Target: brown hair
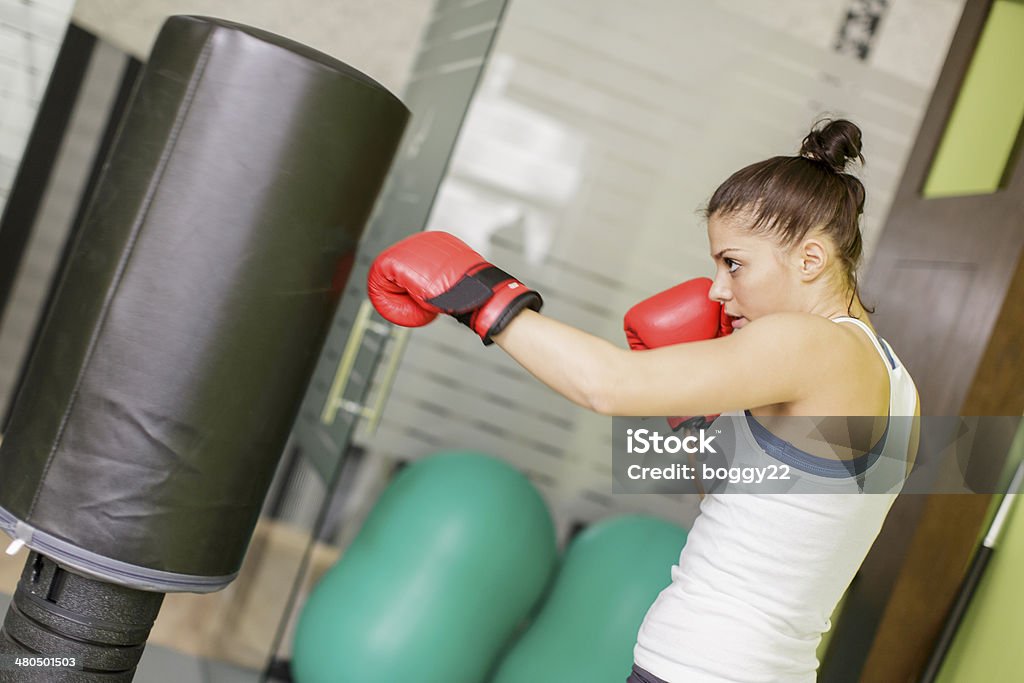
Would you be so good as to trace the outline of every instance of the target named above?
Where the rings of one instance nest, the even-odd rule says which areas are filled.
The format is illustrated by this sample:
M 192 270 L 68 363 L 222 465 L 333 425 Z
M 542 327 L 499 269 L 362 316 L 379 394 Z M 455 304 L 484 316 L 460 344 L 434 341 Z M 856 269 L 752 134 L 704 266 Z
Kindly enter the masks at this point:
M 861 148 L 861 129 L 846 119 L 817 121 L 804 139 L 798 156 L 779 156 L 749 165 L 730 176 L 715 192 L 705 210 L 705 217 L 748 210 L 754 218 L 751 230 L 775 236 L 784 249 L 801 241 L 812 229 L 820 227 L 835 245 L 848 286 L 852 289 L 848 312 L 857 293 L 857 269 L 860 264 L 863 246 L 859 223 L 865 200 L 865 189 L 860 180 L 845 171 L 854 159 L 864 164 Z

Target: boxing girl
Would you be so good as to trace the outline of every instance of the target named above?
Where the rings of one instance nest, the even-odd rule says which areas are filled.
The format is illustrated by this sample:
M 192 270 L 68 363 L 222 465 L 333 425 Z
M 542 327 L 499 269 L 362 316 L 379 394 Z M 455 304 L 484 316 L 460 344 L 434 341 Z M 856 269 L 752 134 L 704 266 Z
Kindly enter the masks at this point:
M 876 334 L 858 292 L 856 272 L 863 252 L 859 221 L 866 197 L 862 183 L 845 169 L 861 156 L 861 130 L 848 120 L 823 121 L 808 133 L 797 156 L 773 157 L 738 170 L 714 192 L 705 213 L 715 275 L 709 286 L 688 282 L 641 302 L 625 315 L 630 351 L 540 314 L 542 297 L 446 232 L 417 233 L 380 253 L 367 280 L 370 298 L 383 317 L 399 325 L 420 326 L 444 312 L 456 317 L 489 344 L 494 343 L 545 384 L 582 407 L 608 416 L 721 415 L 737 419 L 744 438 L 735 441 L 749 456 L 782 463 L 812 479 L 842 487 L 842 493 L 707 494 L 667 587 L 650 608 L 639 630 L 629 683 L 806 683 L 816 680 L 816 650 L 834 609 L 877 536 L 902 482 L 892 480 L 893 462 L 905 473 L 916 450 L 916 432 L 898 417 L 920 414 L 914 382 L 890 346 Z M 798 416 L 875 416 L 878 426 L 868 444 L 822 443 L 787 438 L 784 418 Z M 871 486 L 887 467 L 883 485 Z

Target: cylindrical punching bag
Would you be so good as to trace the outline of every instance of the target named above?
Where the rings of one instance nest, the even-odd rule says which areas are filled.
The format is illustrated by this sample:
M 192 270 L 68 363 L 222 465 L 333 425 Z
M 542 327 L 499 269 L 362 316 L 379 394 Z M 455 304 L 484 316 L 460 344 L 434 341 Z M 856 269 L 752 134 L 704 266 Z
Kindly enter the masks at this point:
M 671 580 L 671 567 L 676 564 L 687 537 L 683 528 L 663 520 L 642 516 L 623 516 L 604 520 L 589 527 L 574 539 L 567 550 L 551 591 L 536 619 L 511 649 L 501 664 L 494 679 L 494 683 L 561 683 L 565 681 L 587 681 L 593 683 L 620 683 L 628 677 L 633 661 L 633 649 L 639 627 L 649 607 Z
M 381 85 L 340 61 L 277 35 L 218 19 L 178 16 L 168 19 L 158 37 L 88 207 L 30 361 L 0 451 L 0 527 L 64 570 L 92 580 L 143 591 L 213 591 L 231 582 L 240 566 L 270 481 L 329 325 L 355 250 L 407 122 L 407 108 Z
M 557 559 L 554 529 L 547 507 L 537 490 L 521 473 L 501 461 L 477 453 L 456 451 L 425 458 L 405 468 L 383 493 L 355 539 L 337 563 L 321 579 L 307 601 L 297 625 L 292 670 L 298 683 L 391 683 L 397 681 L 424 683 L 484 683 L 513 634 L 542 595 Z

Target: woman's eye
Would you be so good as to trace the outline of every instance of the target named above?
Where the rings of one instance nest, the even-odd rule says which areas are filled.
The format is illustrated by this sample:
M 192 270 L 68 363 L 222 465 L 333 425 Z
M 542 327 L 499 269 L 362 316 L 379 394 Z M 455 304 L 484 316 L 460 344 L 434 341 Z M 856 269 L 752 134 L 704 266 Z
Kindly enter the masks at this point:
M 722 259 L 727 266 L 730 273 L 734 272 L 740 266 L 735 260 L 725 257 L 727 258 Z

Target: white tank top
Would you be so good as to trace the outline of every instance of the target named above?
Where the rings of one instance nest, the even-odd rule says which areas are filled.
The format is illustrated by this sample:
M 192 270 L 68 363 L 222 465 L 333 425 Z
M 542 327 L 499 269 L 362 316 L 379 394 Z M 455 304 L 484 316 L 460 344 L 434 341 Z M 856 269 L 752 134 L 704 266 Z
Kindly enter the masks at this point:
M 739 457 L 785 464 L 833 483 L 838 493 L 709 493 L 704 499 L 678 563 L 671 568 L 671 584 L 659 594 L 640 627 L 634 651 L 634 663 L 670 683 L 814 683 L 818 666 L 816 651 L 823 633 L 831 629 L 831 615 L 871 547 L 900 488 L 907 459 L 911 420 L 889 420 L 886 434 L 866 456 L 871 464 L 854 474 L 841 461 L 818 458 L 800 450 L 761 427 L 747 412 L 723 414 L 736 426 L 735 445 Z M 852 322 L 867 332 L 886 363 L 890 382 L 889 417 L 915 415 L 916 391 L 912 378 L 886 342 L 877 337 L 863 321 L 842 316 L 834 322 Z

